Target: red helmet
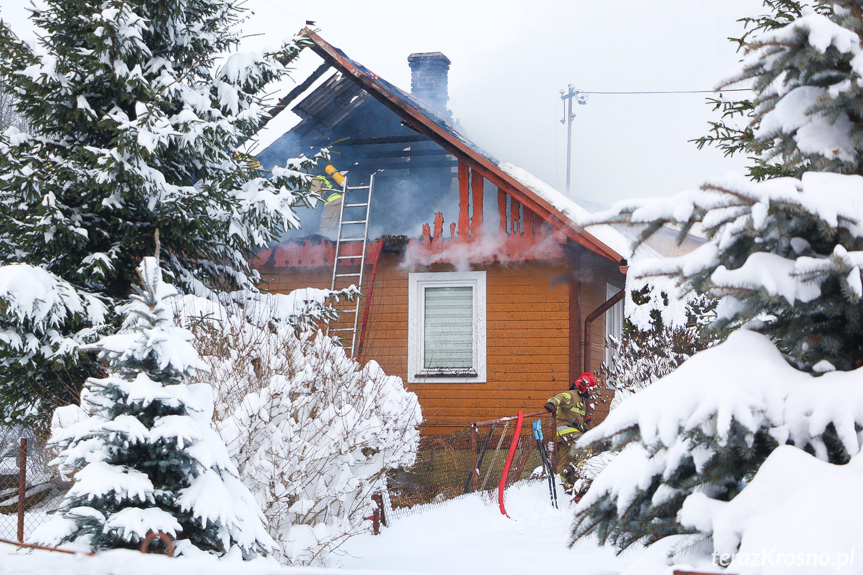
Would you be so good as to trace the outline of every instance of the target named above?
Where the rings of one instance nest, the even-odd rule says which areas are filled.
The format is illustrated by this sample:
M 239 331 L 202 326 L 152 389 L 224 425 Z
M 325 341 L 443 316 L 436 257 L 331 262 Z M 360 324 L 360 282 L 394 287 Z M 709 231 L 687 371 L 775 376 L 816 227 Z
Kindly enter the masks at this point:
M 587 393 L 589 389 L 595 387 L 597 384 L 597 379 L 593 374 L 589 372 L 585 372 L 580 375 L 573 383 L 574 388 L 578 390 L 579 393 Z

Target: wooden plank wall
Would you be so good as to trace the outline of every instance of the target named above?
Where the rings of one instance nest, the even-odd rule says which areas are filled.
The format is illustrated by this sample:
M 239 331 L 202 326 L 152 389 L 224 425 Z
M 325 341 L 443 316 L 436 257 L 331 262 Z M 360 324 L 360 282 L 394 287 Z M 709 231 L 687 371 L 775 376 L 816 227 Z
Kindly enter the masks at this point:
M 296 289 L 307 287 L 322 289 L 330 289 L 332 282 L 332 266 L 311 268 L 277 268 L 266 266 L 258 268 L 262 278 L 262 289 L 270 292 L 287 294 Z
M 447 434 L 463 429 L 472 422 L 513 415 L 519 410 L 540 411 L 549 396 L 569 388 L 569 283 L 566 279 L 569 272 L 565 259 L 552 262 L 526 262 L 512 265 L 496 264 L 472 266 L 471 270 L 486 270 L 487 289 L 487 383 L 413 383 L 406 386 L 418 395 L 424 414 L 423 434 Z M 407 381 L 408 310 L 408 270 L 401 266 L 401 254 L 384 253 L 379 262 L 361 361 L 376 360 L 387 374 L 398 376 Z M 331 280 L 331 268 L 293 269 L 263 268 L 261 272 L 268 290 L 283 293 L 302 287 L 328 288 Z M 585 270 L 582 299 L 582 319 L 604 301 L 606 280 L 622 284 L 623 277 L 613 265 L 606 265 L 599 257 L 582 261 L 591 266 L 590 274 Z M 591 369 L 596 370 L 604 357 L 605 317 L 596 320 L 592 326 Z M 451 264 L 423 267 L 424 272 L 453 271 Z M 598 403 L 594 420 L 599 421 L 607 411 L 607 406 Z
M 424 433 L 450 433 L 464 428 L 472 422 L 513 415 L 519 410 L 540 411 L 549 396 L 565 388 L 568 378 L 568 285 L 556 279 L 567 274 L 563 261 L 554 264 L 530 263 L 506 267 L 499 264 L 471 267 L 487 271 L 487 383 L 408 383 L 408 389 L 418 394 L 424 415 Z M 384 257 L 379 267 L 362 359 L 376 359 L 388 373 L 407 379 L 408 275 L 395 258 Z M 452 265 L 425 267 L 423 271 L 452 271 Z

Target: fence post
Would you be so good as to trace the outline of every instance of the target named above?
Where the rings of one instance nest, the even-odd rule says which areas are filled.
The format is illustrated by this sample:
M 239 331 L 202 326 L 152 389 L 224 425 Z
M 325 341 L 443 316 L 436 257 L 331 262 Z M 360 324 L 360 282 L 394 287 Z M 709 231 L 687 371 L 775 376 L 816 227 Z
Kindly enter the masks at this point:
M 380 521 L 382 526 L 387 527 L 388 525 L 387 514 L 384 506 L 383 497 L 381 492 L 376 492 L 371 497 L 373 501 L 377 506 L 380 511 Z
M 18 525 L 17 533 L 18 541 L 24 543 L 24 528 L 26 497 L 26 478 L 27 450 L 28 442 L 27 438 L 20 438 L 19 461 L 19 478 L 18 501 Z
M 380 535 L 380 517 L 381 517 L 379 508 L 375 507 L 373 510 L 372 520 L 373 522 L 373 535 Z
M 479 471 L 478 467 L 477 441 L 478 429 L 474 423 L 471 428 L 471 439 L 472 461 L 472 470 L 471 474 L 472 480 L 472 491 L 476 492 L 478 488 Z

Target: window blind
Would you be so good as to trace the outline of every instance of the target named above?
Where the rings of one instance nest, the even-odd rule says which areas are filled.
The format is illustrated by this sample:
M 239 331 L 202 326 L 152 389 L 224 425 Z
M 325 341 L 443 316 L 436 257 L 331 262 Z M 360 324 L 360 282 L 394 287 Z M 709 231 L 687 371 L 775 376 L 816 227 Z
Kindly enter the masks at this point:
M 428 287 L 424 288 L 423 368 L 427 370 L 460 370 L 474 369 L 473 360 L 474 332 L 473 287 Z

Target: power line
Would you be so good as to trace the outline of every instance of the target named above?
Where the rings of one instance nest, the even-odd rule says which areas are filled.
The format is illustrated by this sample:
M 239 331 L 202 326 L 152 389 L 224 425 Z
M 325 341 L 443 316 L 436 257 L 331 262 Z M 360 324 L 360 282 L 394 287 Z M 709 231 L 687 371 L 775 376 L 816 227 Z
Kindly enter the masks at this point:
M 633 95 L 656 94 L 694 94 L 709 93 L 714 94 L 724 92 L 729 92 L 752 91 L 752 88 L 739 88 L 737 89 L 711 90 L 668 91 L 582 91 L 583 93 L 601 95 Z
M 299 21 L 304 21 L 304 19 L 286 10 L 282 7 L 275 3 L 270 0 L 265 0 L 263 1 L 280 11 L 294 18 Z

